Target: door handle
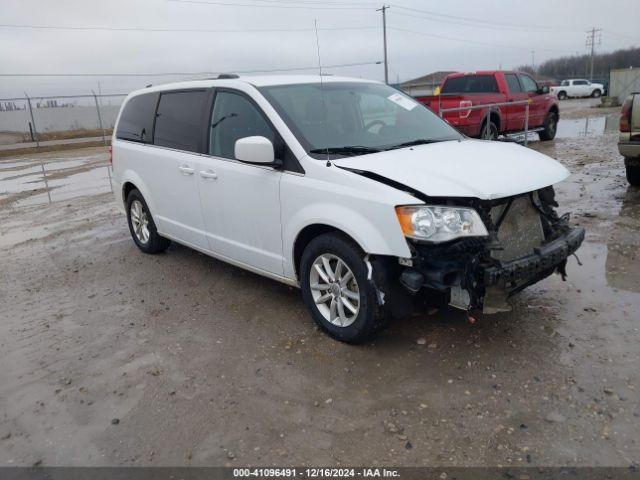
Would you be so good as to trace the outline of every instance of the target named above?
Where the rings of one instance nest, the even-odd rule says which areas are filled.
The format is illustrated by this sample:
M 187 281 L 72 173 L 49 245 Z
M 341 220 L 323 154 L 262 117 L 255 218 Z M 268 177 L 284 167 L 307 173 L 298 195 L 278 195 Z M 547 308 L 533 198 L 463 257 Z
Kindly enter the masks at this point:
M 209 170 L 200 171 L 200 173 L 201 177 L 206 178 L 214 179 L 214 180 L 218 178 L 216 173 L 212 170 L 209 169 Z
M 195 171 L 196 170 L 192 168 L 187 165 L 182 165 L 177 168 L 185 175 L 193 175 Z

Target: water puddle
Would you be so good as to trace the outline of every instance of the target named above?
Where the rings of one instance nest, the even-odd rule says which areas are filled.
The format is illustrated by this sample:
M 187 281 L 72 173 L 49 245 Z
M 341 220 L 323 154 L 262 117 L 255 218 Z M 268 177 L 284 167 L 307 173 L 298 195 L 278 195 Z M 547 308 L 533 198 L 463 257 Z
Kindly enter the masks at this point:
M 106 163 L 106 155 L 99 154 L 76 158 L 53 158 L 40 162 L 31 158 L 20 161 L 0 162 L 0 206 L 9 204 L 14 207 L 44 204 L 68 199 L 80 196 L 100 194 L 112 191 L 109 172 Z
M 593 116 L 575 119 L 560 119 L 558 125 L 556 138 L 574 138 L 595 137 L 600 136 L 606 133 L 613 133 L 618 131 L 618 114 L 610 115 Z

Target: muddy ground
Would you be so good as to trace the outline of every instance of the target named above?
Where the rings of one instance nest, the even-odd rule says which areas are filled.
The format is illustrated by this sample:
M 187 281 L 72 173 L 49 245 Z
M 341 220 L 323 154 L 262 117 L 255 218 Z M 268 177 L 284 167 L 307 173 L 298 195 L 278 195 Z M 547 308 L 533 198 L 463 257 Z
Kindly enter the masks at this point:
M 103 148 L 1 160 L 0 168 L 0 465 L 363 465 L 576 465 L 631 466 L 640 463 L 640 246 L 640 191 L 627 186 L 616 146 L 616 113 L 589 108 L 591 100 L 561 102 L 564 121 L 556 141 L 531 146 L 560 160 L 573 174 L 558 190 L 563 212 L 572 211 L 574 222 L 587 227 L 587 240 L 578 253 L 582 266 L 572 257 L 566 283 L 555 275 L 519 294 L 510 313 L 481 317 L 471 326 L 459 312 L 420 313 L 396 323 L 373 343 L 357 347 L 340 344 L 316 330 L 296 290 L 232 267 L 176 244 L 160 256 L 146 256 L 136 249 L 110 193 Z M 62 170 L 46 186 L 37 170 L 41 159 Z

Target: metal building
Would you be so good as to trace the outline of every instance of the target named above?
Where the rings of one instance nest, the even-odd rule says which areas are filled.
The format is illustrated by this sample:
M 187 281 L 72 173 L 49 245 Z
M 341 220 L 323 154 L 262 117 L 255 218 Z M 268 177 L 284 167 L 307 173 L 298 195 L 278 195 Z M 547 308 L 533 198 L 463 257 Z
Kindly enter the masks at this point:
M 624 69 L 612 69 L 610 73 L 609 90 L 608 95 L 611 97 L 617 97 L 618 103 L 622 103 L 626 97 L 633 92 L 640 92 L 640 68 L 636 67 L 631 67 Z

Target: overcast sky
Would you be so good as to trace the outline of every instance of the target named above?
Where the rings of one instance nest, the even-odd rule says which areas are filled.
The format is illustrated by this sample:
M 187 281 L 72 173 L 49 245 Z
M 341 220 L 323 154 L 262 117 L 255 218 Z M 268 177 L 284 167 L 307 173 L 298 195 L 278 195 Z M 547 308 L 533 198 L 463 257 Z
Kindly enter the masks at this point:
M 383 59 L 380 2 L 363 0 L 0 0 L 0 74 L 212 72 L 283 69 L 315 66 L 317 61 L 314 21 L 318 23 L 321 60 L 325 66 L 379 61 Z M 602 28 L 600 51 L 608 51 L 640 44 L 640 29 L 638 23 L 638 0 L 591 1 L 587 0 L 392 0 L 387 15 L 390 80 L 405 80 L 439 70 L 463 70 L 509 68 L 532 63 L 532 49 L 536 64 L 552 57 L 586 53 L 586 30 L 592 27 Z M 149 83 L 162 83 L 179 77 L 4 77 L 0 78 L 0 97 L 31 95 L 87 93 L 100 87 L 103 93 L 126 92 Z M 383 67 L 378 64 L 325 69 L 329 73 L 383 79 Z M 148 31 L 153 29 L 212 30 L 218 31 Z M 26 27 L 73 27 L 69 29 L 30 28 Z

